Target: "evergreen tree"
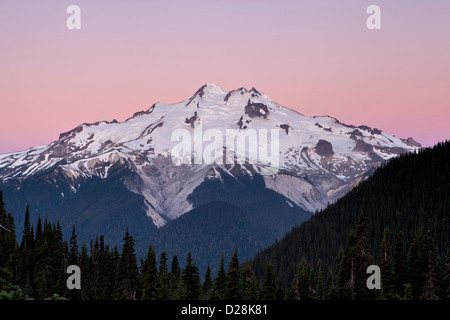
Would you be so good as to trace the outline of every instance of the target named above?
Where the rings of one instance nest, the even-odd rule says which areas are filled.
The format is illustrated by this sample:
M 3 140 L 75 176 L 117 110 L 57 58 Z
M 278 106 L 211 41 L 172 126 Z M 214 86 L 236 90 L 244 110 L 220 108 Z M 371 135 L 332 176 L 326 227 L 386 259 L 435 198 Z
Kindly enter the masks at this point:
M 51 232 L 52 234 L 51 226 L 46 219 L 44 222 L 44 231 L 42 237 L 36 243 L 35 255 L 34 276 L 34 285 L 36 292 L 36 298 L 41 299 L 47 298 L 53 295 L 53 286 L 52 279 L 54 274 L 58 274 L 59 268 L 55 270 L 54 267 L 52 258 L 54 253 L 53 254 L 52 249 L 50 246 L 51 242 Z
M 252 270 L 248 261 L 247 262 L 243 264 L 241 275 L 242 279 L 242 283 L 241 287 L 243 288 L 243 299 L 246 300 L 257 300 L 259 297 L 259 289 L 254 272 Z
M 285 291 L 283 287 L 282 281 L 278 278 L 277 277 L 276 284 L 275 299 L 278 300 L 283 300 L 285 296 Z
M 12 274 L 7 270 L 3 268 L 0 268 L 0 300 L 23 300 L 28 299 L 28 296 L 17 286 L 12 283 Z
M 139 299 L 140 288 L 139 287 L 139 272 L 137 264 L 137 261 L 134 249 L 134 238 L 130 235 L 127 227 L 125 237 L 123 238 L 124 242 L 122 252 L 119 260 L 117 269 L 116 274 L 115 289 L 113 297 L 114 299 L 123 300 L 135 300 Z
M 165 300 L 169 299 L 169 278 L 167 262 L 167 256 L 166 252 L 162 252 L 160 255 L 159 266 L 158 276 L 157 293 L 157 299 L 161 300 Z
M 386 228 L 384 234 L 381 244 L 378 258 L 377 263 L 380 268 L 381 276 L 381 298 L 389 300 L 399 298 L 399 297 L 396 293 L 395 275 L 394 275 L 392 259 L 390 245 L 390 237 L 391 233 Z
M 174 293 L 174 299 L 177 300 L 184 300 L 188 299 L 187 294 L 187 286 L 185 282 L 181 276 L 180 275 L 178 282 L 176 286 L 176 289 Z
M 157 296 L 157 269 L 155 251 L 154 247 L 150 245 L 143 267 L 142 274 L 143 287 L 143 291 L 142 300 L 155 300 Z
M 232 258 L 229 265 L 227 276 L 226 289 L 224 297 L 225 300 L 237 300 L 241 299 L 240 275 L 239 268 L 239 264 L 238 260 L 237 249 L 233 253 Z
M 262 292 L 262 299 L 265 300 L 275 300 L 276 282 L 273 266 L 271 264 L 267 264 L 266 267 L 264 275 L 263 287 Z
M 204 280 L 202 288 L 202 299 L 205 300 L 209 300 L 211 295 L 213 285 L 212 281 L 211 270 L 209 265 L 208 264 L 207 270 L 204 277 Z
M 425 277 L 424 271 L 426 268 L 426 259 L 422 256 L 422 252 L 420 249 L 423 244 L 423 236 L 419 235 L 415 237 L 415 238 L 409 249 L 408 255 L 407 266 L 407 281 L 411 286 L 411 290 L 412 298 L 416 299 L 422 294 Z
M 35 242 L 36 242 L 41 239 L 43 232 L 42 220 L 40 216 L 39 214 L 36 227 L 36 231 Z
M 419 298 L 427 300 L 438 300 L 440 291 L 439 280 L 439 265 L 435 248 L 429 231 L 424 235 L 424 236 L 421 248 L 420 249 L 422 252 L 421 256 L 425 259 L 424 282 L 422 292 Z
M 98 260 L 97 264 L 98 272 L 95 273 L 98 278 L 96 281 L 97 287 L 96 293 L 94 299 L 101 300 L 111 299 L 112 288 L 111 287 L 111 274 L 112 268 L 110 264 L 110 257 L 109 248 L 105 246 L 104 240 L 104 236 L 102 234 L 100 237 L 98 255 Z
M 325 285 L 323 276 L 322 263 L 320 259 L 317 264 L 315 275 L 314 284 L 315 284 L 314 297 L 315 299 L 322 300 L 325 298 Z
M 28 204 L 27 204 L 25 216 L 23 234 L 21 243 L 19 249 L 18 265 L 17 276 L 17 282 L 19 287 L 23 288 L 25 294 L 30 296 L 34 296 L 34 279 L 35 247 L 34 236 L 31 225 L 30 219 L 29 208 Z
M 200 277 L 198 272 L 198 268 L 193 264 L 191 254 L 192 253 L 188 252 L 187 257 L 187 262 L 185 267 L 182 272 L 182 279 L 186 289 L 186 299 L 191 300 L 196 300 L 200 298 L 201 290 L 201 286 Z
M 395 240 L 394 249 L 394 269 L 396 288 L 396 292 L 402 297 L 404 296 L 404 292 L 406 276 L 407 268 L 407 262 L 405 248 L 404 235 L 401 230 L 397 235 Z
M 177 256 L 175 255 L 172 260 L 171 267 L 171 272 L 170 272 L 173 277 L 176 281 L 178 281 L 180 276 L 181 276 L 181 269 L 180 269 Z
M 337 291 L 336 293 L 335 283 L 333 275 L 333 272 L 331 268 L 328 269 L 328 270 L 326 282 L 325 297 L 326 300 L 337 300 L 338 298 Z
M 216 300 L 222 300 L 224 299 L 227 286 L 227 278 L 224 265 L 224 260 L 223 251 L 222 254 L 219 269 L 216 277 L 214 283 L 213 299 Z
M 305 259 L 302 259 L 301 263 L 299 265 L 297 275 L 297 289 L 298 299 L 303 300 L 310 300 L 311 298 L 310 285 L 310 268 Z
M 88 255 L 86 243 L 83 242 L 80 255 L 80 264 L 79 264 L 81 276 L 81 289 L 80 291 L 81 299 L 86 300 L 92 299 L 92 296 L 90 288 L 90 278 L 91 274 L 90 272 L 89 257 Z
M 336 288 L 338 296 L 341 299 L 349 300 L 372 299 L 374 294 L 368 290 L 366 284 L 366 271 L 368 266 L 371 265 L 372 259 L 368 245 L 367 218 L 361 213 L 359 217 L 354 231 L 349 234 L 346 249 L 340 252 L 337 259 L 337 279 Z
M 169 280 L 168 289 L 168 294 L 170 298 L 174 298 L 175 300 L 177 290 L 177 286 L 178 286 L 181 273 L 180 267 L 179 266 L 178 259 L 176 255 L 174 255 L 172 259 L 171 266 L 171 270 L 169 274 L 169 277 L 168 282 Z
M 67 276 L 66 272 L 67 268 L 69 265 L 69 250 L 67 242 L 64 242 L 62 246 L 62 255 L 60 259 L 59 266 L 59 272 L 55 290 L 54 291 L 58 296 L 62 298 L 67 298 L 71 296 L 67 287 Z M 73 291 L 78 291 L 76 290 L 70 290 Z
M 98 283 L 99 277 L 101 271 L 99 267 L 99 240 L 97 235 L 93 244 L 91 240 L 91 253 L 89 261 L 89 266 L 91 275 L 90 278 L 90 290 L 92 295 L 92 299 L 96 300 L 99 299 L 100 294 L 99 293 Z
M 413 295 L 413 291 L 412 286 L 410 283 L 406 283 L 403 292 L 404 290 L 404 295 L 403 300 L 412 300 L 414 299 Z
M 79 263 L 79 252 L 77 240 L 77 237 L 75 229 L 75 225 L 73 225 L 72 234 L 70 240 L 70 244 L 69 263 L 71 265 L 78 265 Z

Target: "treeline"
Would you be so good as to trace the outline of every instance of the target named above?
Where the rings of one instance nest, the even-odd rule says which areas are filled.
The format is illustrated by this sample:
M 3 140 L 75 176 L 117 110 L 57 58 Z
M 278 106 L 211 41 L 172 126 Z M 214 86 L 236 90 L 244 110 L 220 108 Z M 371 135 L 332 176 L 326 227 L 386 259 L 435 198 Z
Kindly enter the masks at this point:
M 348 236 L 346 248 L 341 249 L 335 260 L 335 268 L 325 268 L 320 260 L 313 266 L 304 259 L 298 264 L 294 281 L 290 285 L 283 284 L 281 275 L 276 273 L 272 264 L 266 264 L 263 278 L 259 282 L 249 262 L 239 263 L 237 249 L 233 253 L 227 269 L 222 255 L 218 272 L 214 276 L 209 267 L 202 278 L 191 256 L 188 252 L 184 268 L 180 268 L 177 255 L 169 260 L 164 252 L 157 258 L 154 247 L 150 245 L 145 259 L 137 259 L 134 248 L 135 241 L 126 229 L 121 252 L 106 245 L 103 236 L 98 237 L 88 245 L 84 242 L 79 249 L 75 227 L 69 241 L 64 241 L 60 223 L 52 224 L 46 220 L 38 219 L 36 229 L 31 225 L 27 209 L 21 244 L 16 241 L 14 220 L 11 214 L 6 214 L 0 191 L 0 295 L 0 299 L 63 299 L 86 300 L 269 300 L 302 300 L 431 299 L 450 299 L 450 258 L 448 252 L 445 259 L 438 254 L 429 232 L 416 236 L 407 254 L 402 232 L 394 236 L 386 229 L 380 245 L 377 258 L 370 255 L 367 218 L 361 214 L 354 228 Z M 69 275 L 65 272 L 68 265 L 78 265 L 81 271 L 81 290 L 69 290 L 65 284 Z M 369 290 L 366 285 L 368 265 L 377 264 L 381 271 L 381 290 Z

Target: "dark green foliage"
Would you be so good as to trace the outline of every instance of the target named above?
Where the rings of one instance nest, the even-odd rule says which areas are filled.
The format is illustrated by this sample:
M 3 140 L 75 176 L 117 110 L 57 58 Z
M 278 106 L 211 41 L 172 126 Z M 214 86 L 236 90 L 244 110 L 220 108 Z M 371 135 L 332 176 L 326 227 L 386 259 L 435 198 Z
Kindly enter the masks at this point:
M 422 243 L 420 250 L 420 256 L 422 257 L 425 267 L 422 271 L 424 274 L 424 281 L 421 294 L 420 293 L 419 299 L 432 300 L 438 300 L 440 297 L 440 269 L 438 257 L 435 246 L 434 246 L 432 238 L 429 231 L 423 236 Z
M 404 235 L 401 230 L 397 235 L 395 239 L 394 250 L 394 269 L 395 281 L 397 285 L 396 291 L 402 298 L 404 295 L 404 291 L 406 278 L 407 266 L 407 259 L 405 250 Z
M 201 286 L 200 277 L 198 272 L 198 268 L 194 265 L 192 259 L 190 251 L 187 256 L 187 262 L 185 267 L 182 272 L 182 281 L 184 285 L 186 292 L 186 300 L 196 300 L 200 298 L 201 290 Z
M 128 229 L 127 227 L 125 237 L 123 238 L 124 242 L 122 252 L 120 257 L 115 275 L 116 276 L 115 285 L 115 289 L 113 293 L 113 299 L 122 300 L 135 300 L 140 298 L 140 285 L 139 272 L 137 264 L 137 259 L 134 250 L 134 239 L 129 233 Z
M 214 282 L 213 294 L 212 295 L 213 299 L 218 300 L 222 300 L 225 296 L 226 289 L 227 285 L 227 279 L 224 264 L 224 256 L 222 251 L 222 254 L 219 269 L 217 273 L 217 275 Z
M 307 221 L 287 233 L 284 238 L 257 254 L 251 262 L 258 279 L 262 279 L 266 263 L 272 263 L 276 274 L 281 274 L 284 285 L 292 285 L 298 265 L 304 257 L 309 264 L 315 264 L 320 258 L 325 268 L 336 268 L 334 259 L 346 244 L 348 235 L 356 224 L 359 215 L 362 211 L 368 222 L 367 239 L 371 257 L 377 257 L 383 235 L 382 231 L 387 228 L 394 234 L 403 233 L 404 249 L 407 253 L 417 234 L 422 234 L 429 229 L 439 254 L 444 255 L 450 246 L 448 231 L 450 216 L 450 171 L 448 167 L 450 162 L 450 142 L 438 143 L 434 148 L 424 149 L 414 154 L 406 154 L 391 160 L 377 170 L 373 175 L 353 189 L 345 196 L 314 215 Z M 400 261 L 398 267 L 404 272 L 404 262 Z M 400 282 L 403 276 L 400 272 Z
M 242 286 L 241 284 L 242 292 L 242 299 L 245 300 L 257 300 L 259 297 L 259 285 L 253 272 L 247 260 L 243 265 L 241 269 L 241 278 Z
M 143 286 L 142 291 L 143 289 L 142 300 L 152 300 L 156 299 L 157 295 L 157 279 L 158 281 L 157 272 L 157 265 L 154 247 L 150 245 L 149 250 L 142 269 L 142 280 Z
M 274 272 L 273 268 L 271 264 L 267 264 L 265 269 L 263 285 L 262 292 L 262 299 L 265 300 L 275 300 L 276 296 L 275 294 L 276 288 L 276 281 Z
M 7 270 L 3 268 L 0 268 L 0 301 L 3 300 L 24 300 L 28 298 L 26 294 L 24 294 L 22 290 L 16 285 L 13 285 L 11 281 L 12 279 L 12 273 Z
M 159 265 L 158 277 L 157 282 L 157 299 L 160 300 L 168 300 L 170 297 L 169 276 L 167 262 L 167 254 L 163 251 L 160 256 Z
M 386 229 L 382 240 L 377 261 L 377 265 L 380 267 L 381 275 L 381 288 L 380 299 L 387 299 L 389 300 L 398 298 L 401 296 L 396 294 L 397 288 L 395 276 L 393 266 L 393 262 L 392 258 L 391 251 L 390 239 L 391 233 Z
M 299 263 L 297 274 L 297 298 L 300 300 L 310 300 L 311 298 L 310 277 L 311 270 L 305 259 L 304 258 L 300 264 Z
M 241 292 L 242 292 L 241 288 L 239 264 L 238 260 L 237 249 L 233 253 L 231 260 L 228 270 L 227 276 L 225 296 L 224 297 L 225 300 L 241 300 Z
M 181 270 L 179 266 L 178 259 L 179 258 L 175 255 L 172 259 L 171 268 L 170 272 L 168 276 L 168 295 L 170 298 L 174 298 L 177 290 L 177 288 L 181 274 Z
M 128 227 L 131 234 L 136 237 L 146 234 L 157 229 L 146 214 L 146 205 L 143 197 L 128 190 L 123 183 L 123 178 L 134 182 L 138 175 L 118 163 L 109 170 L 107 178 L 103 179 L 96 177 L 84 178 L 80 177 L 75 181 L 68 181 L 57 165 L 38 175 L 25 180 L 20 183 L 12 181 L 0 181 L 0 188 L 5 194 L 5 201 L 13 214 L 18 225 L 22 226 L 24 222 L 23 214 L 27 201 L 30 207 L 30 221 L 34 224 L 39 214 L 51 221 L 60 221 L 65 235 L 70 235 L 73 225 L 77 225 L 78 242 L 88 242 L 98 235 L 103 234 L 108 245 L 112 247 L 120 244 L 125 228 Z M 79 189 L 74 193 L 70 186 L 80 184 Z M 148 245 L 142 245 L 142 256 L 145 256 Z
M 354 231 L 349 234 L 346 247 L 336 261 L 337 268 L 336 277 L 336 288 L 339 299 L 350 300 L 355 300 L 368 299 L 372 298 L 371 293 L 366 286 L 366 282 L 367 276 L 366 271 L 368 266 L 372 264 L 372 258 L 369 253 L 367 225 L 367 218 L 362 214 L 360 214 Z
M 212 281 L 211 270 L 209 266 L 208 267 L 204 277 L 204 281 L 202 287 L 202 300 L 209 300 L 211 297 L 213 285 Z
M 265 209 L 255 206 L 243 209 L 235 205 L 218 201 L 213 201 L 202 205 L 186 213 L 145 237 L 140 237 L 135 240 L 141 243 L 150 243 L 155 246 L 157 252 L 165 252 L 169 255 L 176 255 L 180 257 L 185 257 L 186 252 L 191 251 L 192 256 L 198 266 L 201 273 L 205 272 L 209 264 L 214 275 L 217 271 L 222 250 L 227 257 L 231 256 L 235 248 L 239 248 L 239 255 L 241 259 L 249 259 L 261 249 L 269 245 L 282 236 L 293 226 L 305 220 L 310 214 L 290 212 L 284 216 L 285 208 Z M 282 202 L 288 207 L 285 200 L 274 199 L 273 197 L 267 197 L 266 201 Z M 138 255 L 145 256 L 146 252 L 136 251 Z M 282 222 L 282 226 L 277 225 Z M 214 230 L 209 232 L 204 230 Z M 266 211 L 270 211 L 270 215 Z

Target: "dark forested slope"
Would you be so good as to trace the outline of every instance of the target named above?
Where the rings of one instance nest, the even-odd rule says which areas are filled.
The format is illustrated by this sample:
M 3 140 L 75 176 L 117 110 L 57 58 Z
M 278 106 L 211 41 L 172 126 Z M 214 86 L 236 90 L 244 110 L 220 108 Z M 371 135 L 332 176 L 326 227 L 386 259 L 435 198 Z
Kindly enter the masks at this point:
M 257 254 L 251 262 L 257 276 L 262 277 L 266 264 L 271 263 L 274 267 L 276 274 L 282 278 L 286 286 L 291 284 L 297 270 L 298 263 L 303 259 L 314 265 L 320 259 L 325 267 L 332 267 L 340 249 L 345 248 L 348 235 L 355 226 L 361 213 L 367 218 L 368 228 L 368 239 L 370 254 L 374 257 L 378 256 L 379 246 L 382 241 L 384 230 L 388 229 L 393 235 L 403 232 L 407 251 L 417 235 L 424 234 L 428 231 L 433 239 L 439 255 L 444 256 L 449 248 L 450 198 L 450 142 L 445 142 L 413 154 L 406 154 L 392 160 L 377 170 L 368 180 L 363 182 L 338 201 L 317 213 L 306 222 L 294 228 L 281 240 Z

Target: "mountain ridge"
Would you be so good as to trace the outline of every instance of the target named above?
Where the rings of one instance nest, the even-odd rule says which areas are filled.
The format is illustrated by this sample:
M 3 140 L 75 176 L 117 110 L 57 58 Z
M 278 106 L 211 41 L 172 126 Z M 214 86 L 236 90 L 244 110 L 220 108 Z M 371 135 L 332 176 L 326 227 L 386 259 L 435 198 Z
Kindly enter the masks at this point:
M 84 225 L 79 237 L 88 241 L 97 230 L 102 230 L 107 239 L 117 238 L 127 226 L 133 226 L 130 231 L 138 237 L 144 237 L 199 206 L 206 204 L 198 199 L 224 199 L 222 194 L 236 194 L 237 185 L 229 181 L 241 183 L 256 178 L 265 186 L 258 191 L 270 190 L 282 196 L 276 199 L 281 207 L 285 205 L 299 212 L 298 221 L 304 218 L 304 212 L 312 213 L 334 202 L 371 174 L 374 169 L 386 161 L 401 154 L 417 150 L 414 140 L 400 139 L 374 128 L 348 125 L 328 116 L 308 117 L 275 102 L 255 88 L 250 89 L 242 88 L 226 91 L 213 84 L 206 84 L 198 89 L 191 97 L 175 104 L 156 103 L 146 110 L 137 112 L 122 123 L 115 120 L 83 124 L 61 134 L 59 139 L 46 146 L 35 147 L 21 152 L 0 155 L 0 188 L 18 223 L 22 222 L 22 214 L 28 201 L 32 220 L 39 216 L 63 220 L 67 231 L 75 221 Z M 231 204 L 242 208 L 246 200 L 238 197 L 225 199 Z M 261 161 L 261 147 L 265 147 L 267 162 Z M 222 187 L 213 188 L 214 194 L 208 192 L 209 182 Z M 175 153 L 185 148 L 189 149 L 186 155 Z M 97 203 L 104 203 L 109 208 L 104 210 Z M 273 217 L 271 223 L 276 224 L 280 221 Z M 119 199 L 130 206 L 121 206 Z M 244 147 L 239 145 L 239 141 L 244 141 Z

